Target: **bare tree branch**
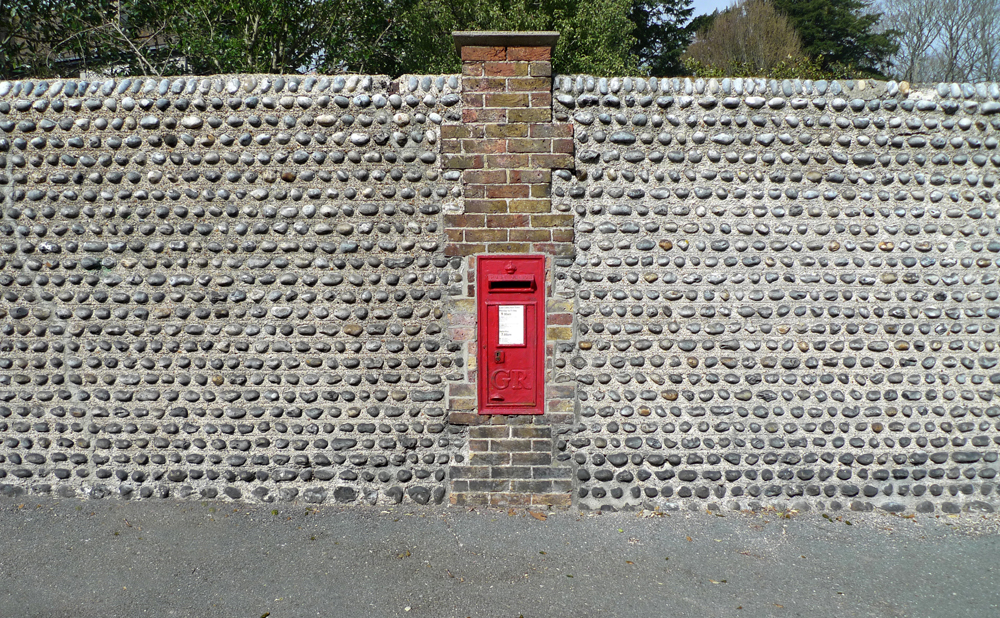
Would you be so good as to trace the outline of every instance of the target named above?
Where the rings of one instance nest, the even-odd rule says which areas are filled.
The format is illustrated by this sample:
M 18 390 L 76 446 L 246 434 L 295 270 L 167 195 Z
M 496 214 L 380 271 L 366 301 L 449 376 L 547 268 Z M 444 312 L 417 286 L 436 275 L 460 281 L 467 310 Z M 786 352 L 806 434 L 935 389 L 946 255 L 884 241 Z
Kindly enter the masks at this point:
M 728 74 L 748 66 L 764 74 L 780 62 L 802 57 L 801 41 L 793 26 L 774 6 L 769 0 L 736 0 L 729 10 L 717 16 L 707 31 L 696 34 L 695 40 L 688 48 L 686 56 L 698 62 L 716 67 Z

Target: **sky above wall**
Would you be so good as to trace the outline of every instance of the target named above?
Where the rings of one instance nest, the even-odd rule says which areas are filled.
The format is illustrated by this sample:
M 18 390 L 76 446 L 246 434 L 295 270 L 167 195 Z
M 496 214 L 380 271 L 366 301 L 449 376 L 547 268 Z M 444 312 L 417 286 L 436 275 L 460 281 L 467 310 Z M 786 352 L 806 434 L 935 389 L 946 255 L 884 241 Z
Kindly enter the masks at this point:
M 694 0 L 693 3 L 694 11 L 693 16 L 697 16 L 703 14 L 709 14 L 717 9 L 721 10 L 729 6 L 732 2 L 732 0 Z

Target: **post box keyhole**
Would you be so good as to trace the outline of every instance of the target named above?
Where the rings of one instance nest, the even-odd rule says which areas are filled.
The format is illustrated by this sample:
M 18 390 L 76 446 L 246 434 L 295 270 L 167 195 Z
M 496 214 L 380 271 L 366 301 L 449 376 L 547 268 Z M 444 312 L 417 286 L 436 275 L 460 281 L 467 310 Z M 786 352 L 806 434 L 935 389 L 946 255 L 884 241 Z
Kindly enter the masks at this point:
M 502 351 L 496 351 L 495 354 L 495 361 L 496 363 L 500 363 L 504 362 L 504 355 Z

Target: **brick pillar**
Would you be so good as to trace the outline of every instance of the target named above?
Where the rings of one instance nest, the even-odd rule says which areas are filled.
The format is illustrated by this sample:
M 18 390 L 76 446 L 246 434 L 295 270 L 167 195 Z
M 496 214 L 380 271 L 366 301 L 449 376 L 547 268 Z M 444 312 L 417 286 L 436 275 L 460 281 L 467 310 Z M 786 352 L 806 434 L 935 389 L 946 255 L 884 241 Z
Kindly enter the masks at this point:
M 441 135 L 442 158 L 445 169 L 461 169 L 465 207 L 463 214 L 447 216 L 448 240 L 446 255 L 467 256 L 479 253 L 543 253 L 551 255 L 572 254 L 573 214 L 552 214 L 549 194 L 552 169 L 573 167 L 573 125 L 552 123 L 551 51 L 558 37 L 557 33 L 481 33 L 455 33 L 455 40 L 463 61 L 462 93 L 463 123 L 442 126 Z
M 573 214 L 553 212 L 550 194 L 552 169 L 573 169 L 573 124 L 552 122 L 551 53 L 559 34 L 552 32 L 457 32 L 454 36 L 462 61 L 462 122 L 441 127 L 442 162 L 445 168 L 462 170 L 463 211 L 446 215 L 447 255 L 465 257 L 463 295 L 453 298 L 449 316 L 452 338 L 465 346 L 468 361 L 467 381 L 449 386 L 449 422 L 454 426 L 468 426 L 468 446 L 464 460 L 451 467 L 451 503 L 460 505 L 527 506 L 569 506 L 571 502 L 571 468 L 557 465 L 553 450 L 555 429 L 572 423 L 575 392 L 572 387 L 551 384 L 553 354 L 559 342 L 572 338 L 572 300 L 555 300 L 551 295 L 554 259 L 573 256 Z M 475 256 L 499 253 L 539 253 L 547 256 L 546 411 L 542 416 L 489 416 L 477 414 L 477 376 Z

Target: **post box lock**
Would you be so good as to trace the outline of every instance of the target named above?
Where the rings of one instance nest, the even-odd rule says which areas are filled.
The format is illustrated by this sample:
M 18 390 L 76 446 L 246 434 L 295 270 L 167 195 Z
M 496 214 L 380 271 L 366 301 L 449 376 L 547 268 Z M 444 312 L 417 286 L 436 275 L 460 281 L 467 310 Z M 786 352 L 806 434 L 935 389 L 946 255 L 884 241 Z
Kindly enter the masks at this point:
M 545 293 L 545 256 L 520 256 L 482 256 L 477 259 L 479 374 L 479 414 L 542 414 L 544 405 Z

